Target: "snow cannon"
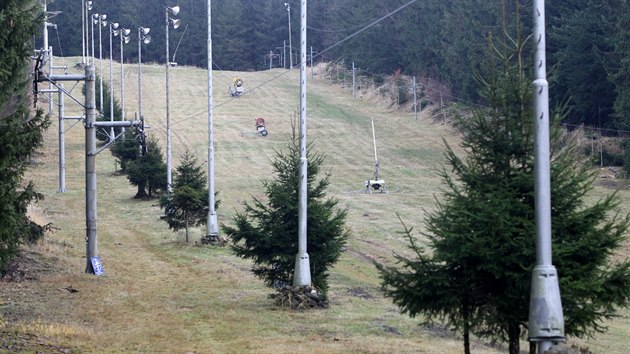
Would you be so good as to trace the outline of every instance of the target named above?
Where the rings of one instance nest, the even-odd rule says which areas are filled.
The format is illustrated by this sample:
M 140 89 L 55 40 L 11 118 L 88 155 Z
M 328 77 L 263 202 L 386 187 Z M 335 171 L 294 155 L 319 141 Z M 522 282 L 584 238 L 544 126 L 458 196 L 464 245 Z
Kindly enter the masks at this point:
M 264 137 L 268 135 L 268 131 L 267 131 L 265 126 L 265 122 L 264 118 L 260 117 L 255 119 L 255 123 L 257 131 L 262 136 Z
M 237 97 L 241 95 L 244 91 L 243 82 L 243 80 L 237 77 L 236 76 L 233 80 L 233 84 L 229 88 L 229 92 L 232 97 Z

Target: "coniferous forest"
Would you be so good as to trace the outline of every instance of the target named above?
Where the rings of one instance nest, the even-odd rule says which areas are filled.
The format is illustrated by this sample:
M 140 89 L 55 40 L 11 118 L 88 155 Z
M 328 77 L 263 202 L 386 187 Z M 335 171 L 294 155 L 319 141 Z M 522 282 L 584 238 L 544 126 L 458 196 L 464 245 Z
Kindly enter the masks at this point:
M 436 80 L 448 86 L 456 99 L 482 103 L 473 74 L 487 55 L 488 35 L 502 36 L 505 31 L 512 31 L 517 17 L 521 19 L 524 34 L 531 33 L 531 1 L 429 0 L 411 2 L 407 0 L 330 0 L 308 2 L 308 47 L 313 47 L 315 61 L 339 61 L 350 67 L 352 62 L 365 73 L 382 75 L 397 72 Z M 553 104 L 568 104 L 569 111 L 565 124 L 584 125 L 618 131 L 630 130 L 630 39 L 630 2 L 623 0 L 569 0 L 547 2 L 547 59 Z M 299 62 L 300 2 L 296 0 L 233 0 L 212 2 L 213 59 L 216 70 L 261 70 L 269 68 L 269 51 L 279 55 L 273 61 L 274 66 L 289 65 L 289 13 L 291 18 L 292 51 L 295 65 Z M 130 43 L 125 46 L 125 62 L 137 62 L 137 27 L 151 27 L 152 42 L 142 49 L 143 62 L 163 63 L 165 59 L 165 6 L 180 5 L 181 28 L 169 31 L 171 54 L 179 65 L 206 67 L 207 0 L 166 0 L 136 2 L 117 0 L 94 0 L 92 13 L 107 14 L 108 19 L 132 30 Z M 51 33 L 51 44 L 57 42 L 57 34 L 62 45 L 60 56 L 81 55 L 81 3 L 73 0 L 55 0 L 49 6 L 49 11 L 61 11 L 51 22 L 60 24 L 58 33 Z M 397 13 L 353 37 L 368 24 L 393 12 Z M 119 50 L 115 47 L 113 57 L 119 61 Z M 109 31 L 104 27 L 103 34 L 105 43 Z M 108 46 L 104 45 L 104 56 L 109 57 Z M 285 2 L 291 7 L 290 13 Z

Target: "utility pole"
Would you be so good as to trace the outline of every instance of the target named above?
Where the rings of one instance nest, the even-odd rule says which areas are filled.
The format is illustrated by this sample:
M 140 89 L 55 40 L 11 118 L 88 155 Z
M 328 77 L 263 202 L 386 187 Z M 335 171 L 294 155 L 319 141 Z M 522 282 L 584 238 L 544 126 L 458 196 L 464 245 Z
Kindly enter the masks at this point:
M 552 262 L 551 227 L 550 151 L 549 132 L 549 108 L 548 85 L 546 77 L 545 5 L 544 0 L 533 0 L 533 12 L 535 55 L 534 105 L 535 133 L 535 208 L 536 230 L 536 264 L 533 270 L 531 286 L 528 328 L 530 341 L 538 342 L 538 353 L 545 353 L 556 341 L 564 341 L 564 322 L 557 271 Z
M 310 59 L 311 75 L 311 79 L 313 79 L 313 48 L 314 47 L 310 46 Z
M 311 286 L 311 276 L 309 256 L 307 252 L 307 168 L 307 144 L 306 140 L 307 126 L 307 115 L 306 106 L 307 102 L 306 79 L 307 31 L 307 0 L 302 0 L 301 5 L 301 28 L 300 51 L 301 55 L 300 66 L 300 167 L 299 198 L 298 211 L 298 219 L 299 225 L 298 232 L 298 253 L 296 258 L 293 282 L 294 286 Z
M 283 4 L 286 6 L 288 14 L 288 19 L 289 39 L 289 58 L 290 60 L 289 69 L 293 69 L 292 47 L 291 32 L 291 12 L 290 3 L 286 2 Z
M 96 165 L 95 161 L 96 155 L 96 133 L 94 125 L 96 121 L 97 110 L 96 109 L 95 86 L 95 71 L 93 65 L 88 65 L 85 70 L 86 91 L 85 104 L 86 111 L 85 130 L 86 176 L 86 184 L 85 188 L 86 194 L 86 264 L 85 273 L 92 274 L 96 274 L 92 264 L 92 257 L 97 257 L 98 253 L 96 227 L 97 217 L 97 208 L 96 191 L 97 187 L 96 180 Z
M 415 120 L 417 120 L 417 91 L 416 76 L 414 76 L 413 79 L 413 96 L 414 114 Z
M 354 99 L 356 98 L 355 91 L 355 78 L 356 80 L 355 71 L 355 65 L 353 61 L 352 63 L 352 98 Z
M 172 23 L 175 30 L 178 28 L 181 20 L 177 19 L 171 19 L 168 14 L 171 13 L 175 16 L 179 13 L 179 6 L 170 7 L 166 6 L 165 11 L 165 21 L 166 43 L 166 67 L 165 71 L 166 83 L 166 128 L 167 176 L 167 190 L 170 194 L 173 188 L 172 185 L 172 155 L 171 142 L 170 119 L 170 98 L 169 93 L 170 89 L 169 84 L 170 80 L 169 71 L 170 65 L 169 32 L 169 27 Z
M 65 179 L 65 134 L 64 117 L 65 113 L 64 108 L 64 97 L 63 84 L 59 84 L 58 95 L 58 101 L 59 106 L 58 119 L 59 146 L 59 188 L 58 192 L 62 193 L 66 192 Z
M 217 216 L 215 208 L 215 192 L 214 169 L 214 145 L 213 110 L 213 104 L 212 83 L 213 79 L 212 64 L 212 47 L 211 14 L 211 0 L 207 0 L 207 5 L 208 9 L 207 16 L 207 56 L 208 60 L 207 64 L 208 70 L 208 131 L 209 138 L 208 149 L 208 168 L 209 202 L 206 240 L 211 243 L 218 241 L 218 231 Z
M 110 58 L 109 62 L 110 92 L 110 122 L 114 122 L 114 105 L 113 82 L 113 56 L 112 54 L 113 50 L 112 41 L 112 37 L 119 26 L 119 24 L 115 22 L 110 22 L 109 29 L 109 50 Z M 115 138 L 114 126 L 110 127 L 109 140 L 111 143 Z M 101 81 L 102 84 L 102 78 Z M 102 85 L 101 88 L 102 91 Z
M 96 171 L 95 157 L 101 151 L 107 148 L 112 142 L 108 143 L 99 150 L 96 150 L 96 128 L 101 127 L 105 128 L 113 125 L 118 127 L 125 126 L 129 127 L 136 126 L 140 126 L 142 132 L 145 130 L 141 121 L 128 122 L 96 122 L 97 110 L 96 111 L 95 77 L 95 72 L 94 65 L 86 65 L 84 75 L 46 75 L 41 72 L 40 67 L 35 67 L 35 78 L 36 82 L 40 82 L 47 81 L 55 85 L 59 85 L 59 81 L 85 81 L 86 85 L 85 104 L 85 148 L 86 158 L 85 163 L 85 170 L 86 182 L 85 186 L 86 210 L 86 265 L 85 272 L 89 274 L 102 274 L 102 269 L 98 255 L 96 227 L 97 216 Z M 59 90 L 60 94 L 64 91 L 62 86 L 59 86 Z M 63 109 L 60 114 L 63 118 Z
M 286 68 L 286 40 L 283 40 L 283 68 Z

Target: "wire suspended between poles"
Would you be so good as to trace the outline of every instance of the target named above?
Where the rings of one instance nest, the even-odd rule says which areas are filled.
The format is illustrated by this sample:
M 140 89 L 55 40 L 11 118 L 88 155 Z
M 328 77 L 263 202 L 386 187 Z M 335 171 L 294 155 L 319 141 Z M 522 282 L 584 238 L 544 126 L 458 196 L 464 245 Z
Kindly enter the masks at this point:
M 86 81 L 85 105 L 81 105 L 85 108 L 85 116 L 84 123 L 86 136 L 85 141 L 85 166 L 86 182 L 85 186 L 86 196 L 86 273 L 98 275 L 103 274 L 102 264 L 98 256 L 97 237 L 97 210 L 96 155 L 104 149 L 96 150 L 96 128 L 101 127 L 105 128 L 112 127 L 135 127 L 140 135 L 144 136 L 144 125 L 143 121 L 112 122 L 108 121 L 96 122 L 97 113 L 96 104 L 96 78 L 94 64 L 86 65 L 84 75 L 45 75 L 41 70 L 42 58 L 38 57 L 35 62 L 35 66 L 33 86 L 34 96 L 37 97 L 39 82 L 48 82 L 61 87 L 57 82 L 64 81 Z M 62 89 L 60 91 L 72 97 L 69 93 Z M 143 145 L 147 139 L 141 139 Z M 141 149 L 146 152 L 146 145 Z

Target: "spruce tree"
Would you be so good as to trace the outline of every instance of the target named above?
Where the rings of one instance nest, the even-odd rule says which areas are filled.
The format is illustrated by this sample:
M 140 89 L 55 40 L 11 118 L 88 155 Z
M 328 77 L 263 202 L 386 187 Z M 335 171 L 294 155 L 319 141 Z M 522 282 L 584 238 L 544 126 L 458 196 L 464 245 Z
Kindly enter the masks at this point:
M 519 354 L 519 341 L 527 326 L 531 275 L 535 259 L 534 140 L 531 78 L 527 77 L 522 40 L 513 48 L 493 43 L 486 73 L 477 77 L 490 108 L 478 110 L 470 119 L 460 119 L 458 125 L 462 133 L 461 146 L 466 155 L 460 158 L 448 144 L 446 151 L 447 168 L 440 170 L 445 188 L 435 210 L 427 214 L 426 220 L 429 253 L 420 247 L 409 231 L 410 247 L 416 252 L 416 258 L 396 257 L 402 267 L 377 265 L 382 277 L 382 289 L 403 311 L 413 316 L 424 314 L 428 321 L 443 320 L 468 334 L 469 330 L 478 335 L 508 342 L 510 354 Z M 587 203 L 585 199 L 593 187 L 594 174 L 575 156 L 572 142 L 561 139 L 559 124 L 562 114 L 554 114 L 552 125 L 551 185 L 553 261 L 558 270 L 565 320 L 565 333 L 570 336 L 581 336 L 604 330 L 603 320 L 614 316 L 615 308 L 627 305 L 630 294 L 630 263 L 626 261 L 614 262 L 612 256 L 623 243 L 630 219 L 615 213 L 620 200 L 615 193 L 593 203 Z
M 37 32 L 37 27 L 41 22 L 41 8 L 38 2 L 29 0 L 14 0 L 0 2 L 0 52 L 2 56 L 0 63 L 0 273 L 4 270 L 8 262 L 18 253 L 20 244 L 34 241 L 43 234 L 44 228 L 31 221 L 26 214 L 28 205 L 44 197 L 35 190 L 33 183 L 23 181 L 24 174 L 32 153 L 43 144 L 43 131 L 49 126 L 49 121 L 40 109 L 34 112 L 28 108 L 33 98 L 28 94 L 31 87 L 31 78 L 29 74 L 29 56 L 32 52 L 31 36 Z
M 252 269 L 253 273 L 264 281 L 267 286 L 274 287 L 291 284 L 292 282 L 296 256 L 298 252 L 298 201 L 300 174 L 300 156 L 299 147 L 295 139 L 288 145 L 288 152 L 279 151 L 271 162 L 275 175 L 274 180 L 262 182 L 267 199 L 254 198 L 251 203 L 243 202 L 244 211 L 236 214 L 233 219 L 235 227 L 222 225 L 222 229 L 232 242 L 232 248 L 236 255 L 254 262 Z M 349 234 L 345 226 L 347 210 L 337 208 L 338 200 L 326 197 L 325 192 L 329 184 L 330 172 L 317 181 L 324 159 L 323 155 L 313 153 L 310 145 L 307 150 L 308 167 L 307 188 L 307 249 L 311 263 L 312 283 L 325 297 L 328 287 L 328 270 L 338 260 Z
M 139 139 L 141 138 L 137 134 L 135 129 L 126 129 L 124 135 L 118 139 L 116 141 L 111 147 L 111 152 L 113 156 L 118 158 L 120 162 L 121 168 L 122 173 L 126 173 L 127 164 L 131 161 L 136 160 L 141 154 L 140 150 L 141 148 Z
M 166 190 L 166 166 L 163 155 L 155 138 L 150 137 L 147 143 L 147 152 L 145 156 L 140 156 L 136 159 L 127 163 L 127 177 L 131 184 L 138 187 L 137 193 L 134 198 L 152 198 L 157 193 Z
M 163 195 L 160 200 L 160 207 L 164 209 L 165 215 L 165 220 L 168 224 L 170 228 L 176 231 L 183 229 L 185 230 L 185 240 L 189 243 L 189 227 L 194 226 L 205 225 L 207 221 L 208 207 L 209 203 L 208 192 L 205 173 L 202 166 L 191 152 L 187 150 L 182 157 L 181 161 L 174 174 L 172 193 Z

